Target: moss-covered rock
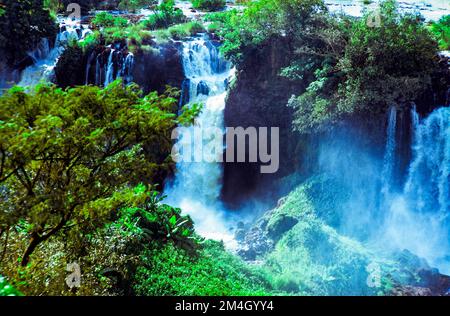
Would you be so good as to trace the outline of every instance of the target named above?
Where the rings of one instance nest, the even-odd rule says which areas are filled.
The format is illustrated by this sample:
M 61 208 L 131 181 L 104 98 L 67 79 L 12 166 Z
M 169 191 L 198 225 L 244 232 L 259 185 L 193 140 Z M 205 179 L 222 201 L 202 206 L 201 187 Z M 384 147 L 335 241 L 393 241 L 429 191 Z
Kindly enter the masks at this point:
M 338 181 L 326 175 L 317 175 L 305 181 L 279 202 L 276 208 L 267 212 L 245 235 L 243 246 L 237 252 L 247 260 L 257 260 L 267 273 L 272 287 L 277 291 L 297 295 L 413 295 L 418 293 L 424 295 L 444 295 L 450 286 L 450 278 L 429 267 L 426 261 L 407 251 L 385 254 L 381 254 L 363 243 L 342 234 L 339 230 L 340 222 L 344 209 L 345 202 L 349 197 L 346 189 L 339 185 Z

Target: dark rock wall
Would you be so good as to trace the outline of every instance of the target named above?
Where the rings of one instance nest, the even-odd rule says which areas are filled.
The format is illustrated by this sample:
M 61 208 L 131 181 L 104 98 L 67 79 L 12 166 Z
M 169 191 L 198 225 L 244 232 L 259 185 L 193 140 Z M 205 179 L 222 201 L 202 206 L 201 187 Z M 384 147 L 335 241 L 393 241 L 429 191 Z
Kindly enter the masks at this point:
M 243 63 L 237 73 L 237 79 L 231 89 L 227 100 L 225 112 L 225 127 L 280 127 L 280 167 L 278 172 L 273 174 L 260 174 L 260 163 L 224 163 L 224 172 L 222 198 L 230 207 L 238 207 L 250 196 L 257 195 L 260 189 L 264 188 L 263 193 L 267 194 L 270 190 L 267 186 L 275 180 L 292 173 L 300 163 L 302 152 L 298 139 L 298 135 L 293 132 L 291 126 L 293 111 L 285 105 L 292 94 L 302 88 L 300 82 L 293 82 L 279 76 L 280 69 L 288 65 L 290 60 L 288 44 L 281 39 L 277 39 L 264 46 L 254 50 L 250 56 L 255 56 Z

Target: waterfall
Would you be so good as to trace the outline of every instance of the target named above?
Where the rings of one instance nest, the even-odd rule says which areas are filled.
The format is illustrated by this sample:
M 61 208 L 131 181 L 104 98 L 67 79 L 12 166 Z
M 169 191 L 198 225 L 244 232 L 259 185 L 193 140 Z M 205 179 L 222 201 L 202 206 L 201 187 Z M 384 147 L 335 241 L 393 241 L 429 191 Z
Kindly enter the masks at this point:
M 119 48 L 115 49 L 108 46 L 111 49 L 106 63 L 102 65 L 102 55 L 94 51 L 89 58 L 86 67 L 86 76 L 85 83 L 86 85 L 90 83 L 90 71 L 95 58 L 95 77 L 93 83 L 98 86 L 106 86 L 118 78 L 123 78 L 123 83 L 128 84 L 133 81 L 133 73 L 132 75 L 135 60 L 134 55 L 130 52 L 127 53 L 125 57 L 123 52 Z
M 234 239 L 224 224 L 222 207 L 219 201 L 222 179 L 222 165 L 218 162 L 207 162 L 201 159 L 202 150 L 212 137 L 217 136 L 221 139 L 225 130 L 224 123 L 224 113 L 227 83 L 228 78 L 234 73 L 229 64 L 220 59 L 218 49 L 205 38 L 197 38 L 190 41 L 184 42 L 182 60 L 186 78 L 183 91 L 188 97 L 188 103 L 203 103 L 204 107 L 202 112 L 196 120 L 194 127 L 184 129 L 179 138 L 179 142 L 192 142 L 191 134 L 196 141 L 193 156 L 195 162 L 178 162 L 176 175 L 173 183 L 167 186 L 166 192 L 169 198 L 169 203 L 179 207 L 193 218 L 198 232 L 205 237 L 223 240 L 230 245 Z M 220 135 L 211 135 L 209 128 L 219 128 L 224 132 Z M 221 68 L 216 66 L 221 63 L 225 66 Z M 199 132 L 200 128 L 203 133 Z
M 119 76 L 123 78 L 125 84 L 131 83 L 133 79 L 132 72 L 134 65 L 134 56 L 132 53 L 128 53 L 124 60 L 121 70 L 120 74 Z
M 53 47 L 51 47 L 49 40 L 45 38 L 41 40 L 37 48 L 28 54 L 33 60 L 33 64 L 22 71 L 20 80 L 17 84 L 24 87 L 32 87 L 36 85 L 42 80 L 46 81 L 51 80 L 54 73 L 54 69 L 60 56 L 64 51 L 66 46 L 70 40 L 81 40 L 85 36 L 91 32 L 88 28 L 82 26 L 78 20 L 64 19 L 60 19 L 60 29 Z
M 433 265 L 438 267 L 443 272 L 449 273 L 450 244 L 448 228 L 450 223 L 449 217 L 450 207 L 450 107 L 444 107 L 436 110 L 423 120 L 419 121 L 417 113 L 412 113 L 411 124 L 414 129 L 413 157 L 410 164 L 407 179 L 402 193 L 391 200 L 390 211 L 385 223 L 386 237 L 390 245 L 403 249 L 405 248 L 420 256 L 424 257 Z
M 449 186 L 450 180 L 450 108 L 440 108 L 432 113 L 422 124 L 416 126 L 416 140 L 413 149 L 414 157 L 409 170 L 409 175 L 405 187 L 405 192 L 414 203 L 414 208 L 421 212 L 433 212 L 437 211 L 445 218 L 450 211 L 449 203 L 450 195 L 450 190 Z
M 86 66 L 86 70 L 84 71 L 86 72 L 85 79 L 85 85 L 88 85 L 89 83 L 89 75 L 91 67 L 91 63 L 92 63 L 95 57 L 95 52 L 92 52 L 89 56 Z
M 418 129 L 419 123 L 419 116 L 416 109 L 416 104 L 414 103 L 412 104 L 411 113 L 411 136 L 411 144 L 414 144 L 416 137 L 417 127 Z
M 384 199 L 386 199 L 390 192 L 391 182 L 395 165 L 396 138 L 397 111 L 396 107 L 392 106 L 389 110 L 388 116 L 387 133 L 387 139 L 385 148 L 385 152 L 383 161 L 382 180 L 382 194 Z
M 109 55 L 107 64 L 105 68 L 106 70 L 104 86 L 106 87 L 107 85 L 113 81 L 114 81 L 114 59 L 113 61 L 115 51 L 112 47 Z

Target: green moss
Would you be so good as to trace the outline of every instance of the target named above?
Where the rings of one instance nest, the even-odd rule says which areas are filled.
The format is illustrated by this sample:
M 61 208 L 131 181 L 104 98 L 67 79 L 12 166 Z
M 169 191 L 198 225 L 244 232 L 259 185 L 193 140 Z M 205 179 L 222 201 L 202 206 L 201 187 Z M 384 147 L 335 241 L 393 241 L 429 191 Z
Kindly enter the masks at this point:
M 269 276 L 270 282 L 275 290 L 287 292 L 293 294 L 312 295 L 375 294 L 374 289 L 367 287 L 366 280 L 368 275 L 365 269 L 370 261 L 371 255 L 361 244 L 339 234 L 330 224 L 335 223 L 339 213 L 337 206 L 342 199 L 340 195 L 341 190 L 331 178 L 321 175 L 309 179 L 293 191 L 285 198 L 280 206 L 269 213 L 265 217 L 267 224 L 266 228 L 269 236 L 275 241 L 275 249 L 264 258 L 265 262 L 264 266 Z M 286 217 L 297 220 L 290 222 L 290 226 L 281 227 L 286 221 Z

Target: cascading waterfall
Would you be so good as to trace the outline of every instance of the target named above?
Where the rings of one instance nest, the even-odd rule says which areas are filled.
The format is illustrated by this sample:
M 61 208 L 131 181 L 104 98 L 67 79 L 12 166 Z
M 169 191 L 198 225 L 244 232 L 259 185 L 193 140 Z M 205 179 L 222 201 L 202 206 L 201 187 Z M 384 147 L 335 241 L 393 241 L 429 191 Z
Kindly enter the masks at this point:
M 450 108 L 446 107 L 437 109 L 421 122 L 413 106 L 411 118 L 411 128 L 414 129 L 413 158 L 410 164 L 407 179 L 402 193 L 390 199 L 390 209 L 385 223 L 386 237 L 392 246 L 403 249 L 405 248 L 426 259 L 435 266 L 439 267 L 441 271 L 448 273 L 450 269 L 449 260 L 450 256 L 449 229 L 450 195 Z
M 450 108 L 440 108 L 432 113 L 423 123 L 417 126 L 416 134 L 417 138 L 414 147 L 414 158 L 409 171 L 409 176 L 405 188 L 405 193 L 409 195 L 409 199 L 414 201 L 415 209 L 421 212 L 438 211 L 442 217 L 448 216 L 450 209 L 449 201 L 450 197 Z
M 118 48 L 114 48 L 109 45 L 110 51 L 106 63 L 102 64 L 102 54 L 98 54 L 94 50 L 89 57 L 86 67 L 86 76 L 85 83 L 86 85 L 90 83 L 90 71 L 95 59 L 95 77 L 93 81 L 94 84 L 100 86 L 106 86 L 118 78 L 122 78 L 125 84 L 131 83 L 133 81 L 133 77 L 132 73 L 134 65 L 134 56 L 132 52 L 125 53 Z
M 202 149 L 206 151 L 206 144 L 211 142 L 212 137 L 217 137 L 222 141 L 224 130 L 224 115 L 227 81 L 234 73 L 229 64 L 219 57 L 218 49 L 211 42 L 204 38 L 197 38 L 184 43 L 183 52 L 183 65 L 188 84 L 186 84 L 183 93 L 189 95 L 188 103 L 203 103 L 204 107 L 202 112 L 196 120 L 195 126 L 184 129 L 179 136 L 179 143 L 186 143 L 190 146 L 195 143 L 192 157 L 194 162 L 178 162 L 176 175 L 172 184 L 167 186 L 166 192 L 170 199 L 169 203 L 179 207 L 193 218 L 198 232 L 205 237 L 222 240 L 232 247 L 233 239 L 232 235 L 225 226 L 222 210 L 223 208 L 219 200 L 221 188 L 222 168 L 221 163 L 202 161 Z M 219 127 L 223 132 L 219 135 L 214 135 L 212 129 Z
M 106 72 L 104 85 L 105 87 L 114 80 L 114 66 L 113 59 L 115 51 L 116 50 L 112 48 L 109 55 L 108 60 L 106 67 Z
M 67 43 L 71 40 L 81 40 L 91 32 L 86 26 L 82 26 L 79 20 L 61 19 L 60 21 L 60 31 L 52 48 L 47 38 L 42 39 L 37 48 L 28 55 L 33 59 L 34 64 L 28 67 L 22 72 L 20 82 L 18 82 L 18 86 L 24 86 L 33 87 L 41 81 L 43 80 L 47 81 L 51 79 L 54 73 L 54 69 L 60 56 L 64 50 Z

